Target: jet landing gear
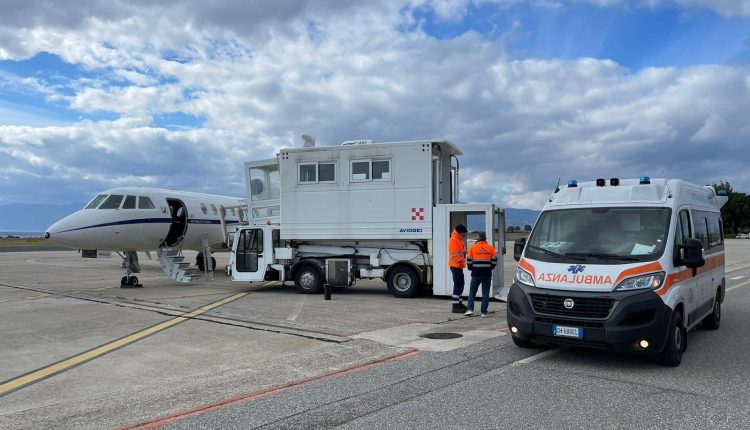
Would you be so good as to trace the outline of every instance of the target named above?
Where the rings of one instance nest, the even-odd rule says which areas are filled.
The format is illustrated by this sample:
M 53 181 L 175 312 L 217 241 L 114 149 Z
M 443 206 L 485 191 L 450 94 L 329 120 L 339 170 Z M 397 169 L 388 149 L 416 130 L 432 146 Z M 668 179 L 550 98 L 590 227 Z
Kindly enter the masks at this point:
M 126 251 L 123 255 L 118 253 L 123 260 L 121 267 L 125 270 L 126 275 L 121 278 L 121 283 L 120 288 L 142 288 L 143 286 L 136 276 L 131 276 L 132 273 L 140 273 L 140 265 L 139 265 L 137 253 L 133 251 Z
M 198 267 L 199 271 L 203 272 L 206 271 L 206 266 L 203 252 L 199 252 L 197 255 L 196 260 L 196 266 Z M 216 260 L 215 258 L 211 256 L 210 259 L 211 263 L 211 267 L 210 271 L 215 271 L 216 267 Z

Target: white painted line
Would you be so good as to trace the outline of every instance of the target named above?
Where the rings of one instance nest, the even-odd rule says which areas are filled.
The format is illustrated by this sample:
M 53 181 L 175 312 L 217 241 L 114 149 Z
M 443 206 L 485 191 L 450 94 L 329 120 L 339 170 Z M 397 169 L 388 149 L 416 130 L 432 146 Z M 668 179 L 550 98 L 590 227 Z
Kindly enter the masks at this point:
M 750 280 L 746 281 L 737 285 L 733 286 L 730 288 L 726 288 L 726 290 L 727 292 L 735 289 L 749 285 L 750 285 Z
M 743 275 L 741 275 L 739 276 L 732 277 L 729 279 L 733 280 L 737 280 L 747 277 Z
M 545 351 L 517 361 L 512 364 L 514 365 L 529 364 L 535 361 L 551 356 L 560 352 L 568 348 L 566 347 L 560 347 Z
M 296 307 L 294 311 L 286 318 L 289 321 L 295 321 L 299 315 L 305 303 L 306 299 L 309 295 L 302 295 L 302 296 L 298 302 Z

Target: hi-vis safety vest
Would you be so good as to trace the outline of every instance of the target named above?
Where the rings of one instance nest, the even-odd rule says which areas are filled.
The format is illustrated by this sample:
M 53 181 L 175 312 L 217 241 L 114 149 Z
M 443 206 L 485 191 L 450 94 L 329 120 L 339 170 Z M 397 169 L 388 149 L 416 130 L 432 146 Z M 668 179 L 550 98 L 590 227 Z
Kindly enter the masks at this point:
M 463 241 L 459 233 L 454 230 L 451 235 L 449 242 L 449 266 L 464 269 L 466 266 L 466 249 Z
M 488 278 L 492 276 L 492 269 L 494 269 L 498 261 L 495 249 L 485 241 L 477 241 L 470 249 L 468 253 L 468 267 L 472 272 L 472 276 L 480 278 Z

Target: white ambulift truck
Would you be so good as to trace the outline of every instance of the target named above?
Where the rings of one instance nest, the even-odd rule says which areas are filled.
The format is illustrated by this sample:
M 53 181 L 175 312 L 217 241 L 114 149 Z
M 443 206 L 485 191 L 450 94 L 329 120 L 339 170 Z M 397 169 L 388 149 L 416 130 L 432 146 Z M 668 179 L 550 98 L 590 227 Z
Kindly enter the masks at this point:
M 484 231 L 494 247 L 502 254 L 504 242 L 504 211 L 491 204 L 458 204 L 458 161 L 451 163 L 462 151 L 449 141 L 426 141 L 375 143 L 368 141 L 347 142 L 337 147 L 310 147 L 280 150 L 276 158 L 245 163 L 249 225 L 238 226 L 227 238 L 232 250 L 230 261 L 233 281 L 293 281 L 300 293 L 319 293 L 325 285 L 349 287 L 359 279 L 384 279 L 394 297 L 412 297 L 423 286 L 432 286 L 433 295 L 451 296 L 452 284 L 448 262 L 448 241 L 453 228 L 460 223 Z M 499 264 L 493 275 L 493 291 L 497 293 L 502 287 L 503 267 Z

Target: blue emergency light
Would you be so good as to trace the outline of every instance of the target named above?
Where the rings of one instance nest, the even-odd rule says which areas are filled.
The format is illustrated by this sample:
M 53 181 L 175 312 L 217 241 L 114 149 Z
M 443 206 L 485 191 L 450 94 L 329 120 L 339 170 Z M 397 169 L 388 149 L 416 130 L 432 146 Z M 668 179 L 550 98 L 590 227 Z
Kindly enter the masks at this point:
M 568 182 L 568 188 L 572 188 L 577 187 L 577 180 L 573 179 L 570 179 Z
M 727 196 L 728 194 L 726 189 L 719 189 L 717 192 L 718 195 L 721 196 Z
M 641 185 L 650 184 L 651 182 L 651 178 L 648 176 L 641 176 L 640 179 L 640 183 Z

